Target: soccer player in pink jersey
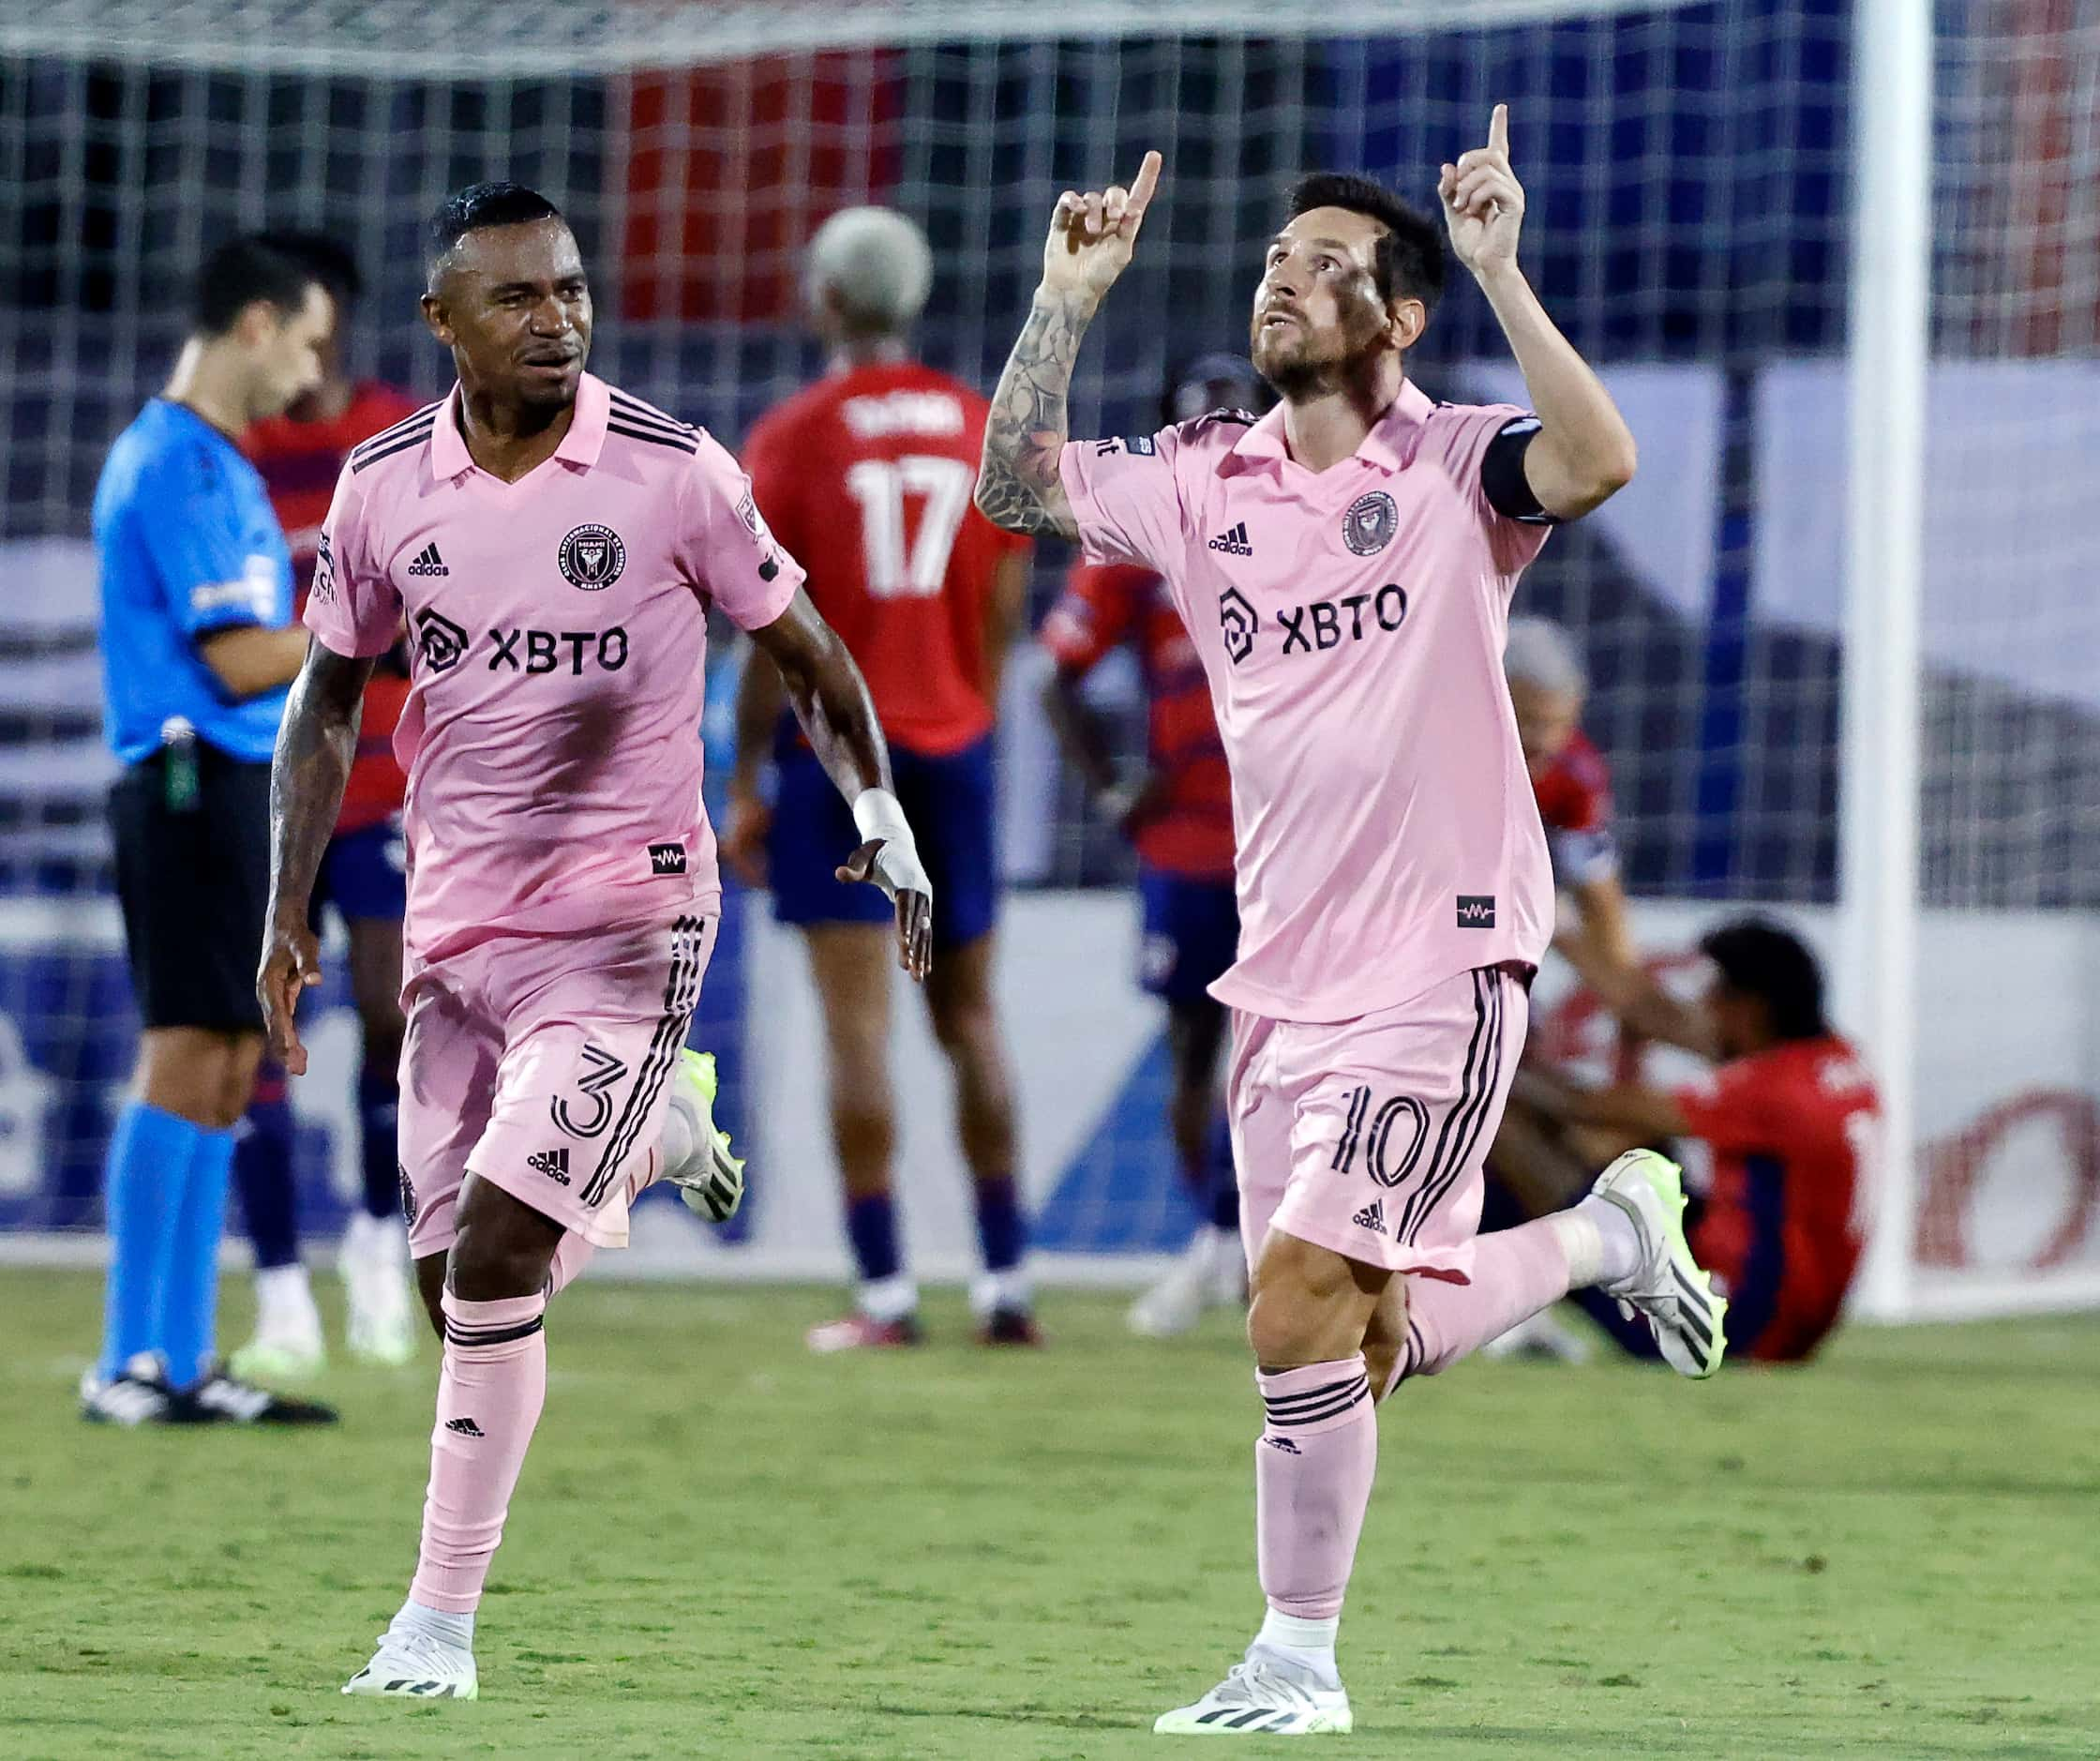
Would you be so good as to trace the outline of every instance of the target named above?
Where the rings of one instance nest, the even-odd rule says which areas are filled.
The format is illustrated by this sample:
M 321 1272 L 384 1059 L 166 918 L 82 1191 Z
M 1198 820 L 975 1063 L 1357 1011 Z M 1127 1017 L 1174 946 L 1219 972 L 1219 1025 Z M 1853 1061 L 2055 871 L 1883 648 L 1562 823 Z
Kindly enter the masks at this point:
M 922 978 L 930 946 L 931 894 L 891 782 L 883 740 L 859 670 L 802 591 L 802 570 L 772 538 L 734 460 L 712 438 L 586 373 L 592 300 L 576 241 L 551 203 L 514 184 L 462 190 L 435 217 L 425 316 L 459 376 L 450 395 L 352 452 L 323 529 L 306 618 L 313 638 L 276 749 L 271 909 L 259 986 L 274 1042 L 293 1075 L 307 1063 L 292 1017 L 299 992 L 320 977 L 306 906 L 354 749 L 363 685 L 407 619 L 412 684 L 395 743 L 409 777 L 405 822 L 409 851 L 400 1153 L 417 1279 L 444 1339 L 419 1561 L 407 1601 L 346 1693 L 474 1698 L 473 1616 L 546 1392 L 545 1307 L 595 1247 L 624 1245 L 630 1201 L 656 1178 L 675 1182 L 695 1210 L 726 1218 L 741 1197 L 741 1172 L 717 1151 L 710 1070 L 682 1049 L 720 914 L 713 837 L 700 802 L 705 616 L 718 606 L 772 658 L 818 756 L 850 801 L 862 842 L 838 871 L 892 896 L 903 965 Z
M 1298 186 L 1253 295 L 1252 362 L 1282 401 L 1258 422 L 1226 412 L 1130 439 L 1067 440 L 1067 386 L 1086 326 L 1129 260 L 1162 166 L 1148 154 L 1132 187 L 1058 199 L 1035 301 L 996 395 L 978 489 L 979 506 L 1009 528 L 1077 539 L 1089 560 L 1137 564 L 1162 574 L 1205 664 L 1231 770 L 1241 928 L 1238 961 L 1212 989 L 1235 1013 L 1227 1101 L 1252 1277 L 1249 1329 L 1267 1420 L 1255 1452 L 1258 1564 L 1268 1613 L 1246 1656 L 1211 1693 L 1157 1721 L 1164 1733 L 1267 1735 L 1349 1730 L 1352 1717 L 1334 1658 L 1339 1617 L 1374 1476 L 1374 1400 L 1403 1380 L 1438 1372 L 1574 1287 L 1600 1285 L 1644 1312 L 1675 1366 L 1702 1377 L 1719 1364 L 1722 1306 L 1685 1244 L 1677 1169 L 1645 1151 L 1621 1158 L 1575 1208 L 1515 1229 L 1478 1235 L 1483 1147 L 1492 1138 L 1525 1031 L 1527 986 L 1550 939 L 1552 894 L 1545 842 L 1499 658 L 1515 581 L 1555 521 L 1587 513 L 1631 477 L 1634 443 L 1609 395 L 1543 310 L 1516 264 L 1523 193 L 1508 164 L 1506 109 L 1495 108 L 1488 143 L 1442 168 L 1439 190 L 1453 250 L 1490 299 L 1522 370 L 1536 411 L 1434 404 L 1406 372 L 1444 279 L 1436 226 L 1369 179 L 1320 174 Z

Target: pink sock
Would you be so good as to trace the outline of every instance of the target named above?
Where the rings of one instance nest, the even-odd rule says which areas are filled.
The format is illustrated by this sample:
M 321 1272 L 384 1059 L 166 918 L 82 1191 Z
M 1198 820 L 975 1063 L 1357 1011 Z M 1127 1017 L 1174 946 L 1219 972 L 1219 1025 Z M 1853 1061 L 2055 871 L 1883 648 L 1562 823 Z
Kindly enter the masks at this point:
M 1554 1219 L 1547 1218 L 1478 1237 L 1471 1283 L 1464 1286 L 1418 1276 L 1408 1281 L 1408 1332 L 1390 1385 L 1414 1376 L 1436 1374 L 1566 1295 L 1569 1287 L 1569 1260 Z
M 544 1401 L 547 1371 L 543 1326 L 546 1294 L 480 1302 L 462 1301 L 447 1290 L 442 1303 L 447 1322 L 418 1567 L 410 1590 L 411 1601 L 445 1613 L 474 1612 L 491 1560 L 502 1535 L 510 1499 Z
M 1340 1614 L 1375 1473 L 1378 1433 L 1362 1355 L 1256 1376 L 1268 1419 L 1256 1447 L 1257 1546 L 1260 1581 L 1270 1609 L 1301 1618 L 1332 1619 Z

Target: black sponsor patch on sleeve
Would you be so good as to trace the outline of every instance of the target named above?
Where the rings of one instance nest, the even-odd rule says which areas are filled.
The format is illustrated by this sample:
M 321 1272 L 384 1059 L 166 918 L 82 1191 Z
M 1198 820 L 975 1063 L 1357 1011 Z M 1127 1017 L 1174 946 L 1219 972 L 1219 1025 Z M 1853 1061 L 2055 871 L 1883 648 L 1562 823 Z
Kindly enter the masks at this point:
M 1456 926 L 1462 929 L 1492 929 L 1496 925 L 1496 900 L 1494 896 L 1462 896 L 1456 897 Z
M 682 876 L 687 873 L 686 850 L 682 842 L 668 842 L 649 845 L 648 851 L 653 874 L 660 876 Z

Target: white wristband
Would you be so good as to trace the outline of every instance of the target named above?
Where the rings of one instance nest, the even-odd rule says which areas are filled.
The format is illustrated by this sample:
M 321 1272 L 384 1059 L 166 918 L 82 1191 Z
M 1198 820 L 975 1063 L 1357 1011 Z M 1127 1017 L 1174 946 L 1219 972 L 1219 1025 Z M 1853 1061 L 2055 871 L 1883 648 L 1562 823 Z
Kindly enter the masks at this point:
M 931 899 L 931 884 L 916 850 L 915 841 L 899 802 L 887 790 L 866 789 L 853 802 L 852 817 L 862 840 L 882 840 L 869 877 L 892 901 L 903 891 L 920 892 Z
M 863 841 L 880 839 L 910 845 L 915 841 L 900 804 L 888 790 L 870 788 L 862 790 L 853 802 L 851 811 L 854 823 Z

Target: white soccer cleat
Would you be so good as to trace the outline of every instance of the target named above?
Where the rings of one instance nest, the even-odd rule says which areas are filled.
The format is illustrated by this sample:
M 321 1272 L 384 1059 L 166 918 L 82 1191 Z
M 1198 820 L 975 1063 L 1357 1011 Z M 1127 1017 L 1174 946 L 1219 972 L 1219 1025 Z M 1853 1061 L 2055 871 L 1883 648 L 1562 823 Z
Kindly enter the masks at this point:
M 389 1367 L 404 1365 L 414 1358 L 417 1332 L 409 1287 L 409 1261 L 405 1226 L 398 1220 L 377 1219 L 359 1210 L 349 1219 L 338 1254 L 338 1268 L 344 1283 L 347 1304 L 346 1343 L 352 1356 L 364 1362 Z
M 717 1075 L 713 1054 L 686 1049 L 671 1086 L 670 1106 L 683 1116 L 695 1150 L 679 1167 L 667 1169 L 662 1178 L 677 1187 L 686 1207 L 712 1222 L 722 1223 L 735 1215 L 744 1193 L 744 1161 L 732 1155 L 729 1135 L 714 1126 L 712 1108 L 717 1093 Z
M 1256 1736 L 1346 1734 L 1354 1727 L 1347 1693 L 1342 1687 L 1325 1688 L 1307 1671 L 1256 1648 L 1251 1648 L 1244 1663 L 1233 1665 L 1224 1680 L 1193 1704 L 1162 1714 L 1153 1725 L 1156 1734 L 1207 1736 Z
M 378 1639 L 378 1648 L 368 1663 L 340 1689 L 343 1694 L 472 1700 L 478 1699 L 478 1675 L 472 1651 L 436 1639 L 423 1633 L 398 1632 L 391 1628 Z
M 1592 1192 L 1628 1214 L 1640 1235 L 1642 1262 L 1632 1276 L 1603 1287 L 1629 1317 L 1637 1310 L 1646 1318 L 1667 1363 L 1681 1375 L 1702 1379 L 1715 1374 L 1724 1358 L 1726 1300 L 1714 1292 L 1709 1275 L 1696 1263 L 1682 1227 L 1685 1201 L 1679 1166 L 1653 1151 L 1636 1149 L 1619 1157 L 1598 1176 Z
M 1182 1256 L 1165 1274 L 1139 1297 L 1128 1312 L 1127 1324 L 1132 1332 L 1144 1337 L 1162 1338 L 1177 1336 L 1193 1329 L 1209 1308 L 1243 1304 L 1246 1299 L 1245 1257 L 1238 1234 L 1208 1227 L 1200 1227 Z

